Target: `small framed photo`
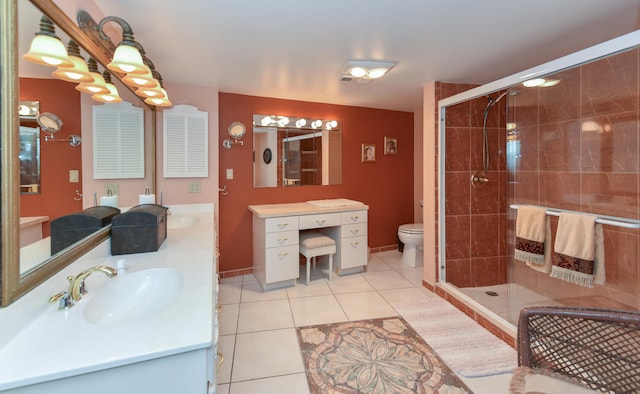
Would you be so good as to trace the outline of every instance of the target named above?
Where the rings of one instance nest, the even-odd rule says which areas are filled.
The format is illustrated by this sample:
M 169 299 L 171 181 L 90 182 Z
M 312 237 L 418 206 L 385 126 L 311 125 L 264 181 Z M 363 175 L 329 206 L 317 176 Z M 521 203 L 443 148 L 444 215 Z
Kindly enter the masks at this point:
M 362 145 L 361 160 L 364 163 L 371 162 L 375 162 L 376 160 L 376 146 L 375 144 L 367 143 L 363 143 Z
M 384 139 L 384 155 L 397 155 L 397 138 L 395 137 L 389 137 L 385 136 Z

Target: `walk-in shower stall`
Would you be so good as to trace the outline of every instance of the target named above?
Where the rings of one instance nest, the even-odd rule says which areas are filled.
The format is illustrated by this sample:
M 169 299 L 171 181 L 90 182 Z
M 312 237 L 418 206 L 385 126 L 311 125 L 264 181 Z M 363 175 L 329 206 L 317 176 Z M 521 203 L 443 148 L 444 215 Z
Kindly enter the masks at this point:
M 442 84 L 440 101 L 438 192 L 439 281 L 445 288 L 479 308 L 483 308 L 515 325 L 520 309 L 533 305 L 570 305 L 639 310 L 640 306 L 640 51 L 640 31 L 622 37 L 495 82 L 460 92 L 462 85 Z M 603 224 L 606 277 L 603 284 L 586 287 L 551 277 L 514 258 L 515 226 L 518 206 L 523 204 L 545 207 L 550 218 L 552 240 L 556 237 L 559 211 L 595 214 Z M 457 93 L 447 99 L 443 92 Z

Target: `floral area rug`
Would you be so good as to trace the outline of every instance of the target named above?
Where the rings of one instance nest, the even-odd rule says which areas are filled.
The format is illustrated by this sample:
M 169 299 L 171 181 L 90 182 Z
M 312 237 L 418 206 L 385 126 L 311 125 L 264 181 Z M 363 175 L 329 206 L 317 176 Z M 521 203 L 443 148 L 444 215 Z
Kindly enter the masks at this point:
M 297 331 L 311 393 L 472 393 L 411 327 L 400 317 L 390 318 L 301 327 Z

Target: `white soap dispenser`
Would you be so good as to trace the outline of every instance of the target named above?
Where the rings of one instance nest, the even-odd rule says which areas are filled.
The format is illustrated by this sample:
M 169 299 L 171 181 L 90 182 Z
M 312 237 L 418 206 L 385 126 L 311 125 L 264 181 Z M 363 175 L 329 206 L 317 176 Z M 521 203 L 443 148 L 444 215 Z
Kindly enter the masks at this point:
M 127 263 L 125 259 L 118 259 L 116 263 L 116 267 L 117 273 L 118 276 L 125 275 L 127 272 L 127 270 L 130 266 L 131 265 Z

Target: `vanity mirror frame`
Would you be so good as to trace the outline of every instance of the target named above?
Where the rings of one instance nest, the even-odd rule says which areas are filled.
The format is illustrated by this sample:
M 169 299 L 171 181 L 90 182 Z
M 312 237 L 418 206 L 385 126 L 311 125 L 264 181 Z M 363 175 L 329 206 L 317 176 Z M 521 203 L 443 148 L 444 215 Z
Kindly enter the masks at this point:
M 0 219 L 1 264 L 0 275 L 0 306 L 7 306 L 92 249 L 108 238 L 111 232 L 110 226 L 105 227 L 46 260 L 35 269 L 24 275 L 20 274 L 19 221 L 20 215 L 19 162 L 17 147 L 19 143 L 19 117 L 17 109 L 19 104 L 18 63 L 18 0 L 3 0 L 0 6 L 0 49 L 2 53 L 0 60 L 0 124 L 1 128 L 0 141 L 1 156 L 0 183 L 0 198 L 1 202 Z M 29 0 L 33 5 L 49 17 L 54 24 L 82 47 L 90 55 L 105 67 L 110 61 L 110 53 L 98 45 L 68 16 L 51 0 Z M 151 110 L 151 136 L 152 156 L 151 177 L 155 191 L 155 158 L 156 108 L 140 100 L 143 106 Z M 122 79 L 123 75 L 116 73 L 111 73 L 115 78 Z M 34 31 L 38 27 L 34 22 Z

